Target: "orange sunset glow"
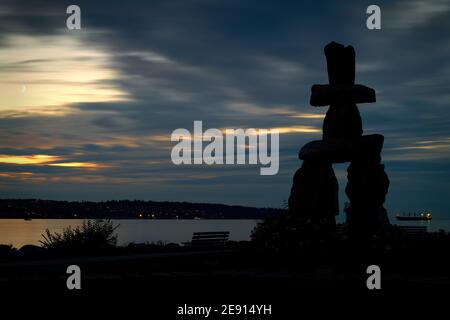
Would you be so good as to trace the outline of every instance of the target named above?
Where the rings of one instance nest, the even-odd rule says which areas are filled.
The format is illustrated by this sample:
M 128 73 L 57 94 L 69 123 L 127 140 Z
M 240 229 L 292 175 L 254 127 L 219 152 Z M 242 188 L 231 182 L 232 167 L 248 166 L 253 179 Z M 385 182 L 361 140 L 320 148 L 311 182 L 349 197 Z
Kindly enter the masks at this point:
M 56 156 L 39 154 L 40 155 L 0 155 L 0 163 L 8 164 L 25 165 L 44 165 L 62 167 L 68 167 L 91 168 L 103 168 L 108 166 L 92 162 L 61 162 L 64 158 L 60 156 Z

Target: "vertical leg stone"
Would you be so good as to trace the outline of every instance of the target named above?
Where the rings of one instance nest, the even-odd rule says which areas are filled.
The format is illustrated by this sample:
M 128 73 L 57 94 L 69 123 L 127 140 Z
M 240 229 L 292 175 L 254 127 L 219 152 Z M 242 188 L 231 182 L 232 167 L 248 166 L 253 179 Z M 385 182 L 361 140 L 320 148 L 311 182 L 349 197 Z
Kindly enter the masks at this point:
M 326 162 L 320 162 L 304 161 L 301 168 L 295 173 L 289 201 L 289 210 L 291 217 L 309 231 L 314 234 L 314 237 L 325 237 L 334 232 L 336 226 L 335 217 L 339 210 L 338 201 L 338 183 L 331 164 Z
M 384 170 L 384 165 L 374 162 L 360 162 L 356 161 L 351 163 L 348 169 L 348 181 L 345 192 L 350 200 L 350 207 L 346 209 L 348 230 L 351 235 L 359 238 L 361 237 L 385 233 L 390 225 L 386 210 L 383 206 L 389 185 L 389 180 Z

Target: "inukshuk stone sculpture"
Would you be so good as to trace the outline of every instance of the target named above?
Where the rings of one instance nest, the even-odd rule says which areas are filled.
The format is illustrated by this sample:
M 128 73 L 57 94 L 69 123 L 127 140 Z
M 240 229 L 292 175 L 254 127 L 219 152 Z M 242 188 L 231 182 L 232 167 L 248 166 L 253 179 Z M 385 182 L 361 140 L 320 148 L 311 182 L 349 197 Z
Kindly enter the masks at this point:
M 335 228 L 335 215 L 339 212 L 338 195 L 338 184 L 332 167 L 333 163 L 351 162 L 348 168 L 348 182 L 345 190 L 351 204 L 346 208 L 348 232 L 355 236 L 366 236 L 385 231 L 390 224 L 383 205 L 389 185 L 389 180 L 381 163 L 381 153 L 384 137 L 378 134 L 363 135 L 362 122 L 356 103 L 370 103 L 376 101 L 374 90 L 365 86 L 355 84 L 355 52 L 352 46 L 344 46 L 332 41 L 325 48 L 328 72 L 329 84 L 312 86 L 310 104 L 315 107 L 329 106 L 323 125 L 323 140 L 309 142 L 299 151 L 299 157 L 303 162 L 302 166 L 295 174 L 289 202 L 289 209 L 291 216 L 295 216 L 299 223 L 308 225 L 320 234 L 331 234 Z

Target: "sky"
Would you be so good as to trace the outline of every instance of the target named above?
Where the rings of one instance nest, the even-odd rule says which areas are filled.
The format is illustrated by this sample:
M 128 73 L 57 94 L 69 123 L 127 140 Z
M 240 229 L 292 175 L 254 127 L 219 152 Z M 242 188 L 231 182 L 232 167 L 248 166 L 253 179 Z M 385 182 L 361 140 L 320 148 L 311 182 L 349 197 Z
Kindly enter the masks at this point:
M 450 2 L 439 0 L 378 1 L 381 11 L 381 30 L 368 30 L 366 8 L 372 3 L 360 1 L 225 1 L 63 1 L 0 0 L 0 197 L 82 200 L 134 199 L 203 202 L 279 207 L 288 199 L 294 173 L 301 165 L 297 151 L 308 141 L 321 139 L 321 127 L 326 108 L 309 107 L 310 85 L 328 82 L 323 47 L 331 41 L 354 45 L 357 54 L 356 82 L 375 88 L 378 102 L 359 106 L 365 134 L 380 133 L 386 137 L 382 157 L 391 183 L 385 206 L 389 213 L 430 210 L 439 218 L 450 218 L 450 20 Z M 170 156 L 174 144 L 169 137 L 177 127 L 192 130 L 194 120 L 202 120 L 204 128 L 283 128 L 280 137 L 280 170 L 276 176 L 260 176 L 258 165 L 173 165 Z M 81 30 L 68 30 L 66 8 L 74 3 L 81 8 Z M 340 185 L 341 209 L 345 203 L 346 163 L 334 166 Z

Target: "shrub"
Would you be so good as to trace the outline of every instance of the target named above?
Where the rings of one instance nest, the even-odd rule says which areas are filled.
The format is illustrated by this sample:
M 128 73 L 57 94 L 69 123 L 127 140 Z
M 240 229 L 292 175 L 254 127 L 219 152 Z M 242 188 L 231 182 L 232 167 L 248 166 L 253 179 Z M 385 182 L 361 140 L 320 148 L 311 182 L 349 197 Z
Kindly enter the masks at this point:
M 115 232 L 119 225 L 114 226 L 110 220 L 85 220 L 82 225 L 74 228 L 70 227 L 65 228 L 62 233 L 53 232 L 52 234 L 47 228 L 42 236 L 44 238 L 40 242 L 44 248 L 49 250 L 67 253 L 86 253 L 102 251 L 116 246 L 117 240 L 117 235 Z
M 0 245 L 0 260 L 1 262 L 6 261 L 8 261 L 16 257 L 17 257 L 18 254 L 17 249 L 13 248 L 13 246 L 11 245 Z

